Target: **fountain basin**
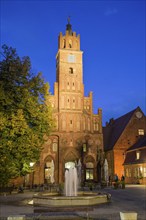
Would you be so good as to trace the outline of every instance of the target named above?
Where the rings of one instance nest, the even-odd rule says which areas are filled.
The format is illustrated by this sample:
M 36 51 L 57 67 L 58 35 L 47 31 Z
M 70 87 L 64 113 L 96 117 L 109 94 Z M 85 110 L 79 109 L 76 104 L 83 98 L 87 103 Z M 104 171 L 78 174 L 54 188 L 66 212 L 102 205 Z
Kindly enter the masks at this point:
M 39 195 L 41 194 L 36 195 L 36 193 L 33 198 L 33 202 L 34 206 L 52 207 L 64 207 L 81 206 L 90 206 L 98 204 L 106 203 L 109 201 L 109 197 L 111 197 L 107 194 L 101 194 L 93 193 L 90 193 L 86 194 L 80 194 L 77 196 L 64 196 L 45 194 Z

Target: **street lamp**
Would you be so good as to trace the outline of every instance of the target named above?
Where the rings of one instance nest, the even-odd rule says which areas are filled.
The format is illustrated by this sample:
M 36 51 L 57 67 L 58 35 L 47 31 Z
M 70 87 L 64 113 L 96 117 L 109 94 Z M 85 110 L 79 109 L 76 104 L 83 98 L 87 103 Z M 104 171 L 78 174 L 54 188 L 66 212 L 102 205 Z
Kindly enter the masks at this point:
M 35 163 L 36 162 L 30 162 L 30 166 L 32 170 L 32 174 L 31 183 L 31 190 L 33 188 L 34 176 L 34 171 L 33 167 Z

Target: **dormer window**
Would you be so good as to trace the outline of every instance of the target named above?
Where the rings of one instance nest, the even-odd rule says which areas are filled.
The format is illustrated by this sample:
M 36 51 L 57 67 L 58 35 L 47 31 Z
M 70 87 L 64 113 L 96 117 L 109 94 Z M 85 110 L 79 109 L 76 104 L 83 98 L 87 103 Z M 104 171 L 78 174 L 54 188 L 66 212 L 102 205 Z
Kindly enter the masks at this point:
M 138 135 L 139 135 L 143 136 L 144 134 L 144 129 L 138 129 Z

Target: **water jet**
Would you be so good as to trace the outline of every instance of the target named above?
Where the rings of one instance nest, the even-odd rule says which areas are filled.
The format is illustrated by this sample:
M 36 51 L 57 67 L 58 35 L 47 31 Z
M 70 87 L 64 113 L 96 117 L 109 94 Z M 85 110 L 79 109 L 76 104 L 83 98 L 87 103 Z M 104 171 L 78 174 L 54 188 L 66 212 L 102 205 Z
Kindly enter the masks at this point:
M 59 193 L 47 193 L 43 192 L 36 194 L 34 194 L 33 201 L 34 206 L 40 206 L 52 208 L 69 207 L 87 206 L 91 206 L 99 204 L 106 203 L 109 201 L 110 196 L 109 194 L 98 192 L 100 193 L 92 192 L 77 192 L 78 180 L 77 171 L 76 167 L 68 169 L 65 172 L 65 183 L 64 192 L 61 196 Z

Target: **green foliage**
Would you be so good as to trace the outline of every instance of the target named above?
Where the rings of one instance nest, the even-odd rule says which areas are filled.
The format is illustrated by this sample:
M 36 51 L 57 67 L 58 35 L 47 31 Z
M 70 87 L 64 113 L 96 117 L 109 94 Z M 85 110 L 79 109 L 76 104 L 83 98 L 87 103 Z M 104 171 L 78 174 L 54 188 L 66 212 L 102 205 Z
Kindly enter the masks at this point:
M 3 55 L 4 59 L 0 63 L 0 185 L 7 183 L 10 179 L 15 177 L 24 175 L 30 171 L 29 163 L 38 161 L 42 148 L 44 141 L 44 135 L 49 135 L 54 125 L 52 117 L 52 111 L 51 106 L 49 100 L 49 85 L 45 83 L 42 77 L 41 72 L 34 76 L 31 72 L 31 63 L 29 57 L 25 57 L 21 58 L 17 55 L 16 50 L 5 45 L 2 47 L 3 51 Z

